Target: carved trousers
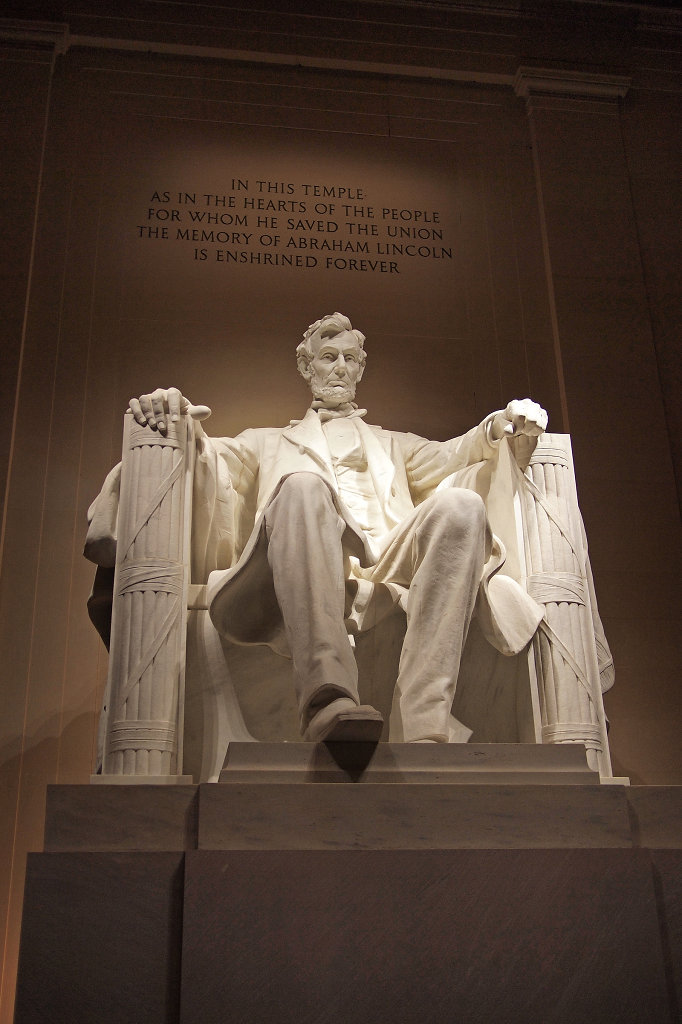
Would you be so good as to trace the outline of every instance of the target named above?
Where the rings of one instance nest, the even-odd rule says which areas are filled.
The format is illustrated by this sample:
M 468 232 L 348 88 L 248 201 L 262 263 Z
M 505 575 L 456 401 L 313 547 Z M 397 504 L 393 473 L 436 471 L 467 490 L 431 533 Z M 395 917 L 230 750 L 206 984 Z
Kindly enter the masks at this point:
M 402 650 L 394 707 L 398 710 L 403 740 L 447 740 L 449 719 L 463 646 L 468 631 L 485 562 L 490 552 L 491 533 L 482 499 L 472 491 L 452 488 L 429 497 L 387 536 L 383 550 L 370 572 L 373 583 L 393 582 L 407 588 L 407 629 Z M 320 477 L 306 472 L 289 475 L 265 511 L 268 559 L 293 661 L 294 678 L 302 723 L 306 723 L 311 705 L 327 690 L 359 701 L 357 667 L 344 622 L 346 587 L 344 532 L 349 528 L 336 509 L 330 489 Z

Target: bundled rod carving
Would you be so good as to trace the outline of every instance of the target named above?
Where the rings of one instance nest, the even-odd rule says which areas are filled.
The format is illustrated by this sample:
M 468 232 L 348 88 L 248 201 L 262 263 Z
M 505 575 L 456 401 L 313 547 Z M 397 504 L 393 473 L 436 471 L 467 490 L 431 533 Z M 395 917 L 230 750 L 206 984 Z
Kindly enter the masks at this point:
M 182 774 L 182 741 L 189 531 L 192 460 L 194 448 L 192 419 L 184 415 L 177 423 L 169 423 L 166 436 L 136 423 L 129 412 L 125 418 L 109 674 L 110 705 L 104 751 L 103 774 L 156 777 Z
M 544 435 L 539 441 L 524 474 L 517 468 L 519 490 L 522 502 L 528 592 L 545 607 L 545 616 L 533 641 L 540 702 L 542 742 L 550 743 L 581 742 L 586 745 L 589 765 L 606 777 L 612 776 L 602 698 L 602 677 L 606 686 L 610 680 L 611 660 L 596 609 L 574 479 L 569 435 Z M 598 651 L 602 652 L 601 666 Z

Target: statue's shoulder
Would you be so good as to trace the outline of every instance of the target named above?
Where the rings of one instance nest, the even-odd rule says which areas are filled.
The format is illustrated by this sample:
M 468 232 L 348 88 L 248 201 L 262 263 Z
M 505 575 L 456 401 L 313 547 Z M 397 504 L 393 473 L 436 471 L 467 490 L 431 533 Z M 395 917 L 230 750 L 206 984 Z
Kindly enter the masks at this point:
M 252 448 L 261 451 L 269 450 L 278 445 L 281 439 L 289 428 L 288 426 L 280 426 L 278 427 L 262 427 L 248 428 L 242 432 L 240 436 L 247 445 Z
M 392 437 L 395 433 L 395 432 L 380 425 L 369 423 L 366 420 L 362 419 L 357 422 L 361 422 L 363 426 L 377 435 L 388 437 Z
M 380 427 L 374 428 L 384 434 L 389 436 L 403 448 L 409 448 L 418 447 L 424 444 L 432 443 L 427 439 L 415 433 L 395 430 L 389 430 Z
M 278 437 L 287 427 L 285 426 L 266 427 L 245 428 L 247 429 L 243 432 L 260 437 Z
M 247 427 L 236 436 L 235 440 L 253 443 L 260 443 L 269 439 L 280 437 L 286 427 Z
M 205 444 L 212 447 L 219 452 L 232 452 L 242 458 L 258 457 L 258 453 L 266 447 L 271 446 L 273 440 L 278 439 L 282 433 L 282 428 L 262 427 L 248 427 L 232 437 L 223 436 L 205 437 Z

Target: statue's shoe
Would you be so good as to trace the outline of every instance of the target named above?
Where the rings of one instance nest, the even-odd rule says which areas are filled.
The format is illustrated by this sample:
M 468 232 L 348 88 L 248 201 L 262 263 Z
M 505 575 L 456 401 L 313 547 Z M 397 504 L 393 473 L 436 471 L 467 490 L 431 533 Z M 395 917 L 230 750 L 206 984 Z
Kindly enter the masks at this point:
M 369 705 L 355 705 L 349 698 L 339 698 L 319 710 L 312 718 L 304 734 L 304 740 L 311 742 L 378 742 L 382 733 L 383 719 L 381 713 Z

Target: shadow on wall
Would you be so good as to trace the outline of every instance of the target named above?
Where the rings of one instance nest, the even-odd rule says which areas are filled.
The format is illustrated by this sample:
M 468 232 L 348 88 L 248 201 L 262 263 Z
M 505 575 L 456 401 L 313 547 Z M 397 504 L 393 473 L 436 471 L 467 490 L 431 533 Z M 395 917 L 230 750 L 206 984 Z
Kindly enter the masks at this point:
M 23 791 L 39 786 L 43 787 L 41 798 L 44 802 L 44 787 L 53 783 L 87 783 L 92 769 L 91 763 L 95 751 L 83 751 L 83 737 L 92 735 L 92 710 L 76 715 L 65 723 L 57 714 L 36 721 L 24 737 L 18 736 L 13 737 L 0 747 L 0 776 L 6 800 L 11 791 L 20 785 Z M 66 751 L 78 751 L 77 761 L 81 768 L 64 768 L 62 753 Z

